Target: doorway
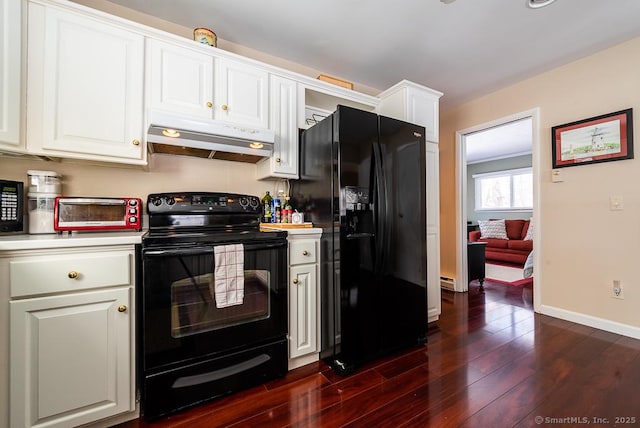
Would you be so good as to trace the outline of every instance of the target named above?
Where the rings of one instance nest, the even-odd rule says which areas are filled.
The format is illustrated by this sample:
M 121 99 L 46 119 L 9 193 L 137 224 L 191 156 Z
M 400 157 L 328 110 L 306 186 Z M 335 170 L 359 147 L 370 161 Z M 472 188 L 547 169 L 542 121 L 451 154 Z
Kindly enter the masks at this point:
M 497 130 L 509 124 L 530 122 L 531 164 L 533 179 L 533 213 L 539 213 L 539 198 L 538 194 L 539 182 L 539 109 L 536 108 L 505 117 L 456 132 L 456 187 L 458 197 L 456 203 L 456 220 L 457 228 L 456 261 L 457 269 L 456 276 L 455 291 L 460 292 L 468 291 L 467 253 L 468 227 L 467 221 L 469 217 L 468 197 L 467 146 L 471 137 L 492 130 Z M 533 215 L 534 243 L 540 235 L 539 216 Z M 538 300 L 536 296 L 539 292 L 539 287 L 534 287 L 534 311 Z M 536 267 L 539 254 L 534 254 L 534 272 L 538 271 Z M 489 159 L 492 155 L 484 153 L 485 158 Z M 517 150 L 511 154 L 516 155 Z

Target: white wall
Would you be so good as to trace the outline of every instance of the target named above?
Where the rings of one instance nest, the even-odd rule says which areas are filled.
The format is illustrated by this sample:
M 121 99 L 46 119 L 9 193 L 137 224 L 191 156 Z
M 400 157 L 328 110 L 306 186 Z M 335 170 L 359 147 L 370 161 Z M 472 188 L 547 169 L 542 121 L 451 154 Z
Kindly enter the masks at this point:
M 440 155 L 441 163 L 441 255 L 443 276 L 455 276 L 456 268 L 455 180 L 455 132 L 519 112 L 540 107 L 539 152 L 534 154 L 534 167 L 539 160 L 539 182 L 540 209 L 536 212 L 541 226 L 540 237 L 534 244 L 540 260 L 534 286 L 540 290 L 539 306 L 542 312 L 634 336 L 640 337 L 640 281 L 637 274 L 637 266 L 640 259 L 640 190 L 637 183 L 640 179 L 640 159 L 636 159 L 564 168 L 562 172 L 565 182 L 551 183 L 551 127 L 578 120 L 629 108 L 635 108 L 634 134 L 639 137 L 640 88 L 640 38 L 627 42 L 472 101 L 441 115 Z M 610 298 L 613 279 L 621 280 L 624 288 L 625 300 Z M 624 211 L 610 211 L 609 196 L 623 197 Z
M 274 181 L 260 181 L 255 179 L 256 165 L 248 163 L 167 155 L 151 155 L 151 164 L 148 171 L 134 168 L 124 168 L 116 166 L 98 166 L 81 162 L 73 163 L 0 158 L 0 178 L 27 182 L 27 170 L 31 169 L 55 171 L 63 175 L 63 194 L 70 196 L 140 197 L 144 202 L 149 193 L 169 191 L 215 191 L 250 194 L 262 197 L 266 190 L 274 190 Z

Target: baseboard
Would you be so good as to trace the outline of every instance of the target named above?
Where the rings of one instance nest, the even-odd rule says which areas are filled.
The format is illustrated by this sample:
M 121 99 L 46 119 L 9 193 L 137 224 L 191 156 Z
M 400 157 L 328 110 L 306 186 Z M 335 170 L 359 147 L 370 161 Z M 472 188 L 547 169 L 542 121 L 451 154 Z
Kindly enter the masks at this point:
M 455 291 L 456 281 L 454 278 L 447 277 L 441 276 L 440 279 L 440 284 L 441 288 L 452 291 Z
M 288 370 L 292 370 L 314 362 L 319 360 L 319 353 L 314 353 L 306 355 L 288 360 Z
M 596 317 L 545 305 L 541 305 L 538 311 L 542 314 L 569 321 L 606 331 L 637 339 L 640 339 L 640 328 Z

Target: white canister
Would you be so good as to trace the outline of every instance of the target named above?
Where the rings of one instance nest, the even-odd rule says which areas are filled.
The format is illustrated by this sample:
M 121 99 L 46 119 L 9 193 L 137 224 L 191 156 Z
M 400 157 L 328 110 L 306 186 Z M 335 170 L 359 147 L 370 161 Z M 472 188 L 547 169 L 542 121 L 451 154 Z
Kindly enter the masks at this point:
M 54 224 L 54 212 L 55 198 L 60 195 L 56 193 L 28 193 L 28 200 L 29 234 L 40 234 L 55 233 Z
M 59 173 L 52 171 L 28 170 L 27 173 L 29 179 L 28 181 L 29 185 L 28 192 L 33 193 L 52 193 L 61 194 L 61 176 Z
M 292 224 L 300 224 L 304 223 L 304 217 L 303 213 L 297 212 L 292 213 L 292 221 L 291 219 Z

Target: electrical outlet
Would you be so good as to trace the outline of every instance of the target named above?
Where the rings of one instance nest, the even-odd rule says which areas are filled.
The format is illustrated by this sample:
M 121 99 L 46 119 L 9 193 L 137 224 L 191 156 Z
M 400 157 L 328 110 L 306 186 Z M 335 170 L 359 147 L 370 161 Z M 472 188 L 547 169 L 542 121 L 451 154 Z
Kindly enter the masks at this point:
M 624 208 L 623 200 L 622 196 L 610 196 L 609 200 L 610 210 L 612 211 L 619 210 L 623 210 Z
M 620 280 L 613 280 L 612 291 L 612 295 L 611 297 L 619 299 L 624 299 L 624 296 L 622 284 L 621 284 Z

